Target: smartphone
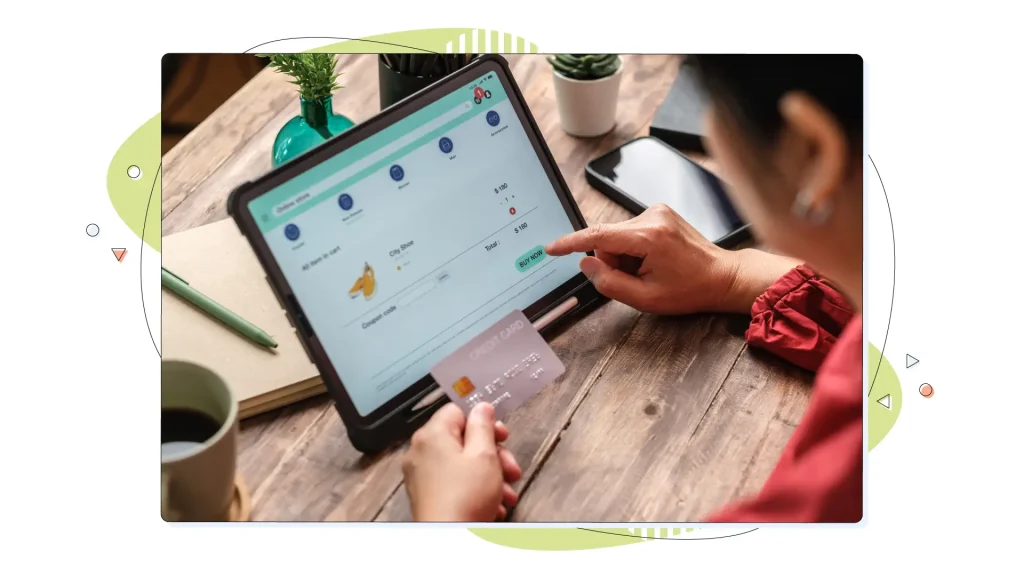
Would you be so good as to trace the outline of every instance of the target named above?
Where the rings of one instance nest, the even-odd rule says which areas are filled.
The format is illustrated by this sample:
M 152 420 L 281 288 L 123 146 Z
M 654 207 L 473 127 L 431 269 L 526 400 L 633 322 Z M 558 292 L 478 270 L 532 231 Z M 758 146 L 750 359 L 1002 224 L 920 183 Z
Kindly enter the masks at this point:
M 638 215 L 654 204 L 663 203 L 670 207 L 704 236 L 720 246 L 732 246 L 750 238 L 749 227 L 738 214 L 726 195 L 723 183 L 713 174 L 657 138 L 648 136 L 631 141 L 592 161 L 586 167 L 586 176 L 588 183 L 631 212 Z

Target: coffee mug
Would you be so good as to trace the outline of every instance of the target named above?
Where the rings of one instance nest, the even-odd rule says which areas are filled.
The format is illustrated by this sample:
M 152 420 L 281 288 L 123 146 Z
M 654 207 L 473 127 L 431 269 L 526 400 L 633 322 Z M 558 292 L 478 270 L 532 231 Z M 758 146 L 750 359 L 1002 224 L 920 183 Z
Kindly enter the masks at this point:
M 165 521 L 227 521 L 235 491 L 236 451 L 238 432 L 238 407 L 236 398 L 224 380 L 215 373 L 201 366 L 182 361 L 163 361 L 161 384 L 161 457 L 162 515 Z

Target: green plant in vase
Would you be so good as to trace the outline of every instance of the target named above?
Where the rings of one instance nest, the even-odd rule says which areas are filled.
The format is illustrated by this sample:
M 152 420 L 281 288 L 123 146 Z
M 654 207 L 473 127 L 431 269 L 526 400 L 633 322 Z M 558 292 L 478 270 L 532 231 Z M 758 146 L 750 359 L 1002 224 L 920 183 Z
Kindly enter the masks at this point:
M 340 75 L 336 70 L 337 64 L 335 54 L 268 54 L 269 65 L 278 72 L 292 77 L 291 83 L 298 86 L 300 114 L 288 121 L 275 138 L 272 151 L 272 165 L 276 167 L 296 157 L 354 126 L 354 122 L 346 117 L 335 113 L 333 109 L 333 92 L 340 88 L 337 81 Z

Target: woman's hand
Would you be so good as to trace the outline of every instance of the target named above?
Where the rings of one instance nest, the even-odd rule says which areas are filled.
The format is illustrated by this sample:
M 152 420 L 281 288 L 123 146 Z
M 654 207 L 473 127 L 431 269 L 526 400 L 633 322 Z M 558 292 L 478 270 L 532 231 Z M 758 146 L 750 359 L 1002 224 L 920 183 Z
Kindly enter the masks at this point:
M 730 251 L 719 247 L 707 239 L 667 206 L 658 203 L 630 221 L 614 224 L 599 224 L 557 239 L 546 247 L 547 254 L 555 256 L 594 251 L 597 257 L 585 257 L 580 263 L 581 270 L 603 295 L 645 312 L 664 314 L 680 314 L 700 312 L 721 312 L 748 313 L 755 299 L 780 277 L 800 262 L 755 250 Z
M 475 406 L 467 419 L 457 405 L 450 403 L 439 409 L 429 421 L 413 435 L 410 448 L 402 461 L 405 484 L 411 503 L 413 519 L 417 521 L 488 522 L 504 519 L 509 508 L 517 503 L 517 495 L 511 486 L 523 473 L 511 453 L 499 444 L 508 438 L 509 432 L 503 424 L 495 422 L 493 406 L 483 403 Z

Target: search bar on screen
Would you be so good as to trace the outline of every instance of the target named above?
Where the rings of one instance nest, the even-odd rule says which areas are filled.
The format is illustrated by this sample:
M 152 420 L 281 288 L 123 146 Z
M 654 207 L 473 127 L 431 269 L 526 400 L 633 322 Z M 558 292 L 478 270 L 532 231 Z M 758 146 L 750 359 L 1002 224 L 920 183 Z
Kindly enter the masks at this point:
M 419 139 L 468 113 L 472 110 L 472 104 L 469 100 L 445 113 L 382 147 L 365 157 L 349 165 L 275 207 L 272 211 L 276 217 L 285 214 L 327 192 L 332 188 L 376 163 L 399 151 Z

